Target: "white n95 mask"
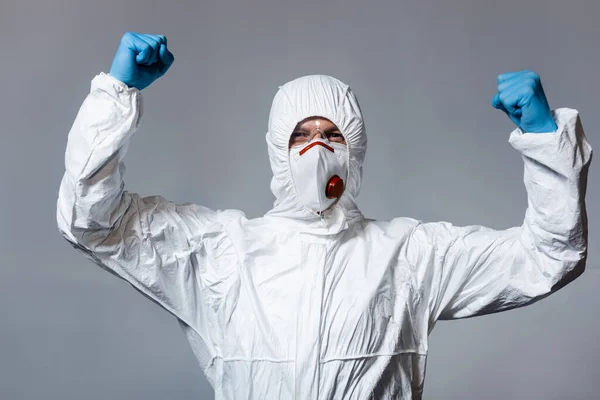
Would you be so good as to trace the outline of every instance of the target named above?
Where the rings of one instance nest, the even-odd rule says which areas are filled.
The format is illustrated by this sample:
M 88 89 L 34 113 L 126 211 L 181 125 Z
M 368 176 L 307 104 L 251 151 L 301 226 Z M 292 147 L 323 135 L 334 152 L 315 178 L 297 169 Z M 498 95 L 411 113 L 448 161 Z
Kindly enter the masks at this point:
M 321 212 L 332 206 L 341 196 L 344 190 L 347 172 L 347 163 L 348 155 L 346 145 L 338 143 L 334 143 L 320 139 L 314 139 L 303 146 L 293 147 L 290 151 L 290 169 L 298 198 L 303 205 L 317 212 Z

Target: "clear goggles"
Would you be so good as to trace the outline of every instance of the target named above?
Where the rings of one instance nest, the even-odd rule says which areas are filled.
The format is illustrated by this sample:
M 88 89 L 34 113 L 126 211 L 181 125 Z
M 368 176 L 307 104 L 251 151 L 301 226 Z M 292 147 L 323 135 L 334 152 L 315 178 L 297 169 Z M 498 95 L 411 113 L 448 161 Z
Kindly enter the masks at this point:
M 335 143 L 344 143 L 345 139 L 342 134 L 338 131 L 328 132 L 324 132 L 319 128 L 314 128 L 310 133 L 306 131 L 297 131 L 293 132 L 290 138 L 290 147 L 303 146 L 312 141 L 315 137 L 324 141 L 328 143 L 332 142 Z

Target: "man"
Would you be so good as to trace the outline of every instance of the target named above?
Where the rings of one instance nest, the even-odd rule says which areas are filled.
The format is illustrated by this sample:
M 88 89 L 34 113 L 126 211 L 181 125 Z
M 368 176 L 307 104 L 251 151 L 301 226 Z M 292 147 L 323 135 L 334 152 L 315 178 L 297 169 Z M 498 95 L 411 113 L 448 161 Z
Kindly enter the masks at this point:
M 360 108 L 349 86 L 331 77 L 318 75 L 302 77 L 283 85 L 274 98 L 266 138 L 273 175 L 271 187 L 276 199 L 273 209 L 260 218 L 249 220 L 238 210 L 215 211 L 195 204 L 174 204 L 159 196 L 142 197 L 124 190 L 124 155 L 141 119 L 141 90 L 166 72 L 173 61 L 164 36 L 129 33 L 124 35 L 108 75 L 103 73 L 93 79 L 91 91 L 81 107 L 68 138 L 65 173 L 59 190 L 57 222 L 62 235 L 92 261 L 116 274 L 177 317 L 218 399 L 420 399 L 422 395 L 429 334 L 437 320 L 463 318 L 506 310 L 530 304 L 561 288 L 583 272 L 587 256 L 586 179 L 592 152 L 582 130 L 577 111 L 569 109 L 550 110 L 538 76 L 530 70 L 500 75 L 493 106 L 504 111 L 518 127 L 508 141 L 523 154 L 528 206 L 522 226 L 499 231 L 479 226 L 456 227 L 447 222 L 425 223 L 406 217 L 380 222 L 364 218 L 356 205 L 367 142 Z

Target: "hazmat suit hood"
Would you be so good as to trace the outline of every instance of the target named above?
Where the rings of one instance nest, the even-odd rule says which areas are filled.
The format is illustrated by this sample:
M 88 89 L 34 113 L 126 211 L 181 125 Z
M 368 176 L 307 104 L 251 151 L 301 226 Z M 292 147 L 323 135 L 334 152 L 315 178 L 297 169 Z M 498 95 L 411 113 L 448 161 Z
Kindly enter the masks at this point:
M 265 216 L 269 218 L 276 218 L 282 223 L 304 231 L 319 234 L 335 234 L 346 228 L 348 224 L 363 217 L 354 201 L 359 193 L 362 175 L 362 166 L 366 151 L 367 141 L 362 113 L 358 101 L 348 85 L 331 76 L 321 75 L 310 75 L 295 79 L 281 86 L 274 98 L 270 113 L 266 138 L 270 163 L 273 174 L 270 187 L 276 199 L 273 208 Z M 299 200 L 292 178 L 289 160 L 289 139 L 296 125 L 301 121 L 310 117 L 322 117 L 328 119 L 336 125 L 346 140 L 348 152 L 348 168 L 344 191 L 338 202 L 329 209 L 320 214 L 304 206 Z

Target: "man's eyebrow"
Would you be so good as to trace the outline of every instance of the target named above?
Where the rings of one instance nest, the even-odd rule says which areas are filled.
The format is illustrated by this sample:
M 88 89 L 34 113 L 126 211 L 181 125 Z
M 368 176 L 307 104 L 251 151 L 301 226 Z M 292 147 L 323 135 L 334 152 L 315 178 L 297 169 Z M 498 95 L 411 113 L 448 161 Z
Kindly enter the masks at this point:
M 333 132 L 337 131 L 341 133 L 341 132 L 338 127 L 334 127 L 324 130 L 325 133 L 329 132 Z M 305 132 L 309 133 L 310 132 L 308 129 L 304 128 L 297 128 L 299 129 L 295 129 L 294 132 Z

